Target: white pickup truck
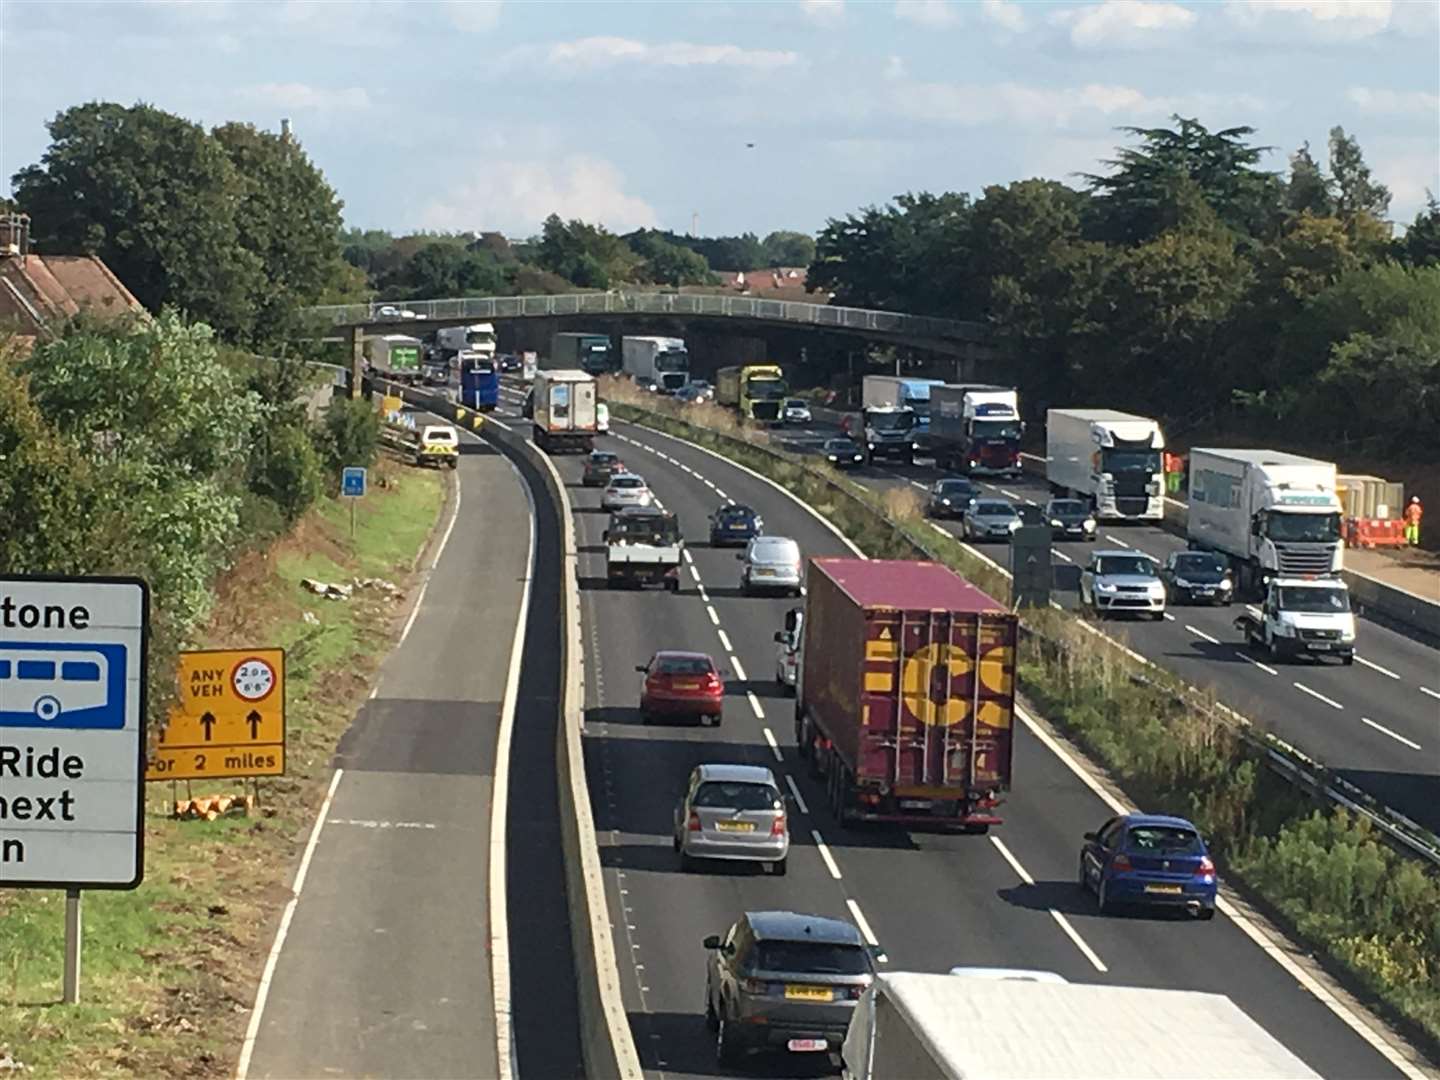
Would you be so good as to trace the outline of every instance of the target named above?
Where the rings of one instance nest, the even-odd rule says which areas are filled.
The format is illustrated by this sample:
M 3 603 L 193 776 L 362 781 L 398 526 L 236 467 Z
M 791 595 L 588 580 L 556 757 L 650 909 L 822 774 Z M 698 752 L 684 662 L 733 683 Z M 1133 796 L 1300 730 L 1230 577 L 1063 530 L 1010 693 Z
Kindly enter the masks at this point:
M 1274 658 L 1310 655 L 1319 658 L 1335 656 L 1346 665 L 1354 664 L 1356 621 L 1351 608 L 1348 587 L 1337 578 L 1280 578 L 1269 580 L 1262 607 L 1235 618 L 1234 624 L 1251 644 L 1263 648 Z

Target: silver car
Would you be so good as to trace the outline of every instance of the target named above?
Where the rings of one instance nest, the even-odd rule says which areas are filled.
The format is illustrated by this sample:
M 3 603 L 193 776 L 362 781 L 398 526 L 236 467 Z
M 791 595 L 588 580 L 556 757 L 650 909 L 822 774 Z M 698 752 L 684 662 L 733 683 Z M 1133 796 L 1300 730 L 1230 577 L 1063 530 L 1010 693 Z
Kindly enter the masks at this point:
M 1012 533 L 1022 525 L 1022 519 L 1014 506 L 1008 501 L 990 498 L 977 498 L 962 512 L 962 531 L 965 538 L 971 540 L 1009 540 Z
M 1166 603 L 1166 590 L 1159 573 L 1159 561 L 1144 553 L 1132 550 L 1107 550 L 1093 553 L 1080 578 L 1081 603 L 1097 615 L 1118 612 L 1148 613 L 1156 621 L 1163 619 Z
M 808 403 L 802 399 L 786 399 L 783 404 L 781 416 L 783 423 L 808 424 L 813 423 L 813 417 Z
M 601 502 L 602 510 L 611 511 L 629 507 L 649 507 L 653 501 L 653 497 L 643 478 L 633 473 L 619 473 L 612 476 L 603 493 Z
M 740 590 L 747 595 L 760 590 L 782 590 L 796 596 L 802 595 L 802 558 L 798 544 L 792 539 L 775 536 L 760 536 L 751 540 L 745 552 L 736 556 L 743 564 L 740 582 Z
M 760 862 L 774 875 L 785 875 L 790 842 L 786 805 L 773 771 L 760 765 L 708 764 L 695 767 L 674 815 L 673 842 L 684 870 L 694 869 L 696 859 Z
M 841 1049 L 855 1004 L 874 979 L 873 955 L 852 923 L 820 916 L 780 911 L 746 912 L 724 936 L 712 935 L 703 940 L 709 953 L 706 976 L 706 1021 L 716 1034 L 716 1059 L 721 1066 L 735 1066 L 750 1051 L 763 1049 L 802 1054 L 836 1054 Z

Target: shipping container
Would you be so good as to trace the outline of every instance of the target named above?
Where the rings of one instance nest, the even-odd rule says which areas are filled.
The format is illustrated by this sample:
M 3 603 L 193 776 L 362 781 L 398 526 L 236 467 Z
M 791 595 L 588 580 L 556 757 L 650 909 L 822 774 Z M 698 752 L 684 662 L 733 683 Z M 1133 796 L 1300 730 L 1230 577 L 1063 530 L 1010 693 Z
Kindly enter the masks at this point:
M 842 819 L 948 826 L 980 833 L 1002 820 L 993 812 L 1011 781 L 1018 621 L 1012 612 L 945 566 L 931 562 L 819 558 L 809 562 L 796 706 L 796 736 L 801 754 L 826 781 L 832 810 Z
M 537 373 L 533 390 L 533 424 L 534 440 L 541 449 L 589 451 L 592 447 L 597 425 L 596 410 L 596 382 L 588 373 L 571 370 L 546 370 Z

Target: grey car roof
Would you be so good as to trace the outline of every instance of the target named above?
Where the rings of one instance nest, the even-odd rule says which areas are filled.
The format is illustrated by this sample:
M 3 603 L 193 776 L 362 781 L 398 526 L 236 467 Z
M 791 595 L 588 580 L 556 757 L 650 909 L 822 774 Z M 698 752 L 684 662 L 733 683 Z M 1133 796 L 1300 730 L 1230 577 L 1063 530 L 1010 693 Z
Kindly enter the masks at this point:
M 768 768 L 763 766 L 732 764 L 718 764 L 712 763 L 699 765 L 695 770 L 700 780 L 707 781 L 749 783 L 761 783 L 779 788 L 773 772 Z
M 1103 549 L 1091 553 L 1092 559 L 1115 557 L 1138 557 L 1157 564 L 1159 560 L 1145 552 L 1134 549 Z
M 784 911 L 747 912 L 745 916 L 757 940 L 813 941 L 822 943 L 861 946 L 863 941 L 858 930 L 848 922 L 821 916 Z

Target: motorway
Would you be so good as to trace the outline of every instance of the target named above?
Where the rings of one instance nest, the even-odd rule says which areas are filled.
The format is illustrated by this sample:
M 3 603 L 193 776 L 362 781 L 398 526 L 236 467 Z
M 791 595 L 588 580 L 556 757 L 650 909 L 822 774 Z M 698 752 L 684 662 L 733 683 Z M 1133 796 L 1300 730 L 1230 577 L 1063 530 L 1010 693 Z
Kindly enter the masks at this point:
M 495 1016 L 491 984 L 489 903 L 491 795 L 501 703 L 529 558 L 530 509 L 519 479 L 498 453 L 467 438 L 458 470 L 459 502 L 451 495 L 439 550 L 430 552 L 423 593 L 379 675 L 374 692 L 340 742 L 335 780 L 301 868 L 293 919 L 287 913 L 252 1025 L 253 1057 L 247 1057 L 249 1078 L 326 1076 L 489 1077 L 497 1075 Z
M 609 591 L 604 588 L 599 492 L 579 487 L 580 456 L 555 458 L 571 489 L 579 538 L 587 655 L 587 762 L 625 997 L 642 1060 L 654 1076 L 715 1076 L 713 1040 L 702 1019 L 705 934 L 722 932 L 742 909 L 785 908 L 847 918 L 884 948 L 891 969 L 937 971 L 962 963 L 1047 968 L 1074 980 L 1195 989 L 1227 994 L 1316 1070 L 1333 1078 L 1394 1076 L 1395 1067 L 1225 916 L 1209 924 L 1173 917 L 1101 917 L 1075 883 L 1080 833 L 1108 819 L 1112 810 L 1029 728 L 1017 729 L 1014 792 L 1001 810 L 1007 822 L 986 838 L 840 828 L 793 751 L 793 702 L 776 692 L 773 636 L 792 600 L 739 597 L 734 552 L 711 550 L 705 542 L 707 514 L 729 497 L 761 511 L 769 533 L 793 536 L 810 555 L 848 554 L 839 537 L 776 488 L 679 441 L 629 425 L 617 425 L 615 435 L 598 441 L 646 478 L 665 507 L 678 515 L 689 544 L 682 593 Z M 672 808 L 691 767 L 706 760 L 769 764 L 797 796 L 790 818 L 794 845 L 785 879 L 743 870 L 681 874 L 670 838 Z M 721 728 L 641 727 L 636 712 L 639 678 L 633 669 L 660 647 L 709 651 L 732 674 Z

